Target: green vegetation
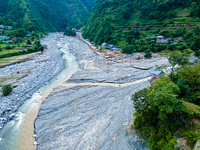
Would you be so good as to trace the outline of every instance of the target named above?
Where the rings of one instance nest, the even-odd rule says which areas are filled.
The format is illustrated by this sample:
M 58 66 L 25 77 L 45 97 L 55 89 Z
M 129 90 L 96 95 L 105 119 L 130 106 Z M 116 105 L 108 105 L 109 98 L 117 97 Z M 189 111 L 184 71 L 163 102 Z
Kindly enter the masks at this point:
M 149 58 L 152 56 L 152 52 L 151 52 L 148 50 L 144 56 L 144 57 Z
M 31 45 L 32 44 L 30 40 L 28 39 L 26 44 L 29 45 Z
M 200 13 L 199 8 L 200 4 L 198 0 L 182 1 L 184 0 L 160 0 L 162 1 L 152 0 L 154 1 L 146 0 L 142 1 L 138 0 L 133 1 L 125 0 L 124 1 L 114 0 L 107 1 L 103 0 L 98 0 L 90 17 L 87 21 L 85 26 L 83 29 L 83 36 L 91 41 L 95 41 L 98 45 L 105 42 L 110 44 L 117 45 L 122 49 L 124 53 L 142 52 L 146 52 L 148 49 L 152 52 L 159 52 L 163 50 L 182 50 L 190 48 L 194 51 L 198 51 L 200 47 L 199 42 L 200 36 L 199 34 L 200 26 L 197 25 L 200 24 L 200 18 L 199 20 Z M 169 44 L 160 44 L 156 43 L 156 36 L 162 35 L 166 38 L 171 37 Z M 174 42 L 175 37 L 181 37 L 184 39 L 179 39 L 178 42 Z
M 63 30 L 68 26 L 72 27 L 79 28 L 83 26 L 84 22 L 89 16 L 92 10 L 94 4 L 96 0 L 59 0 L 55 1 L 43 0 L 16 0 L 18 1 L 10 0 L 0 0 L 0 24 L 3 24 L 8 26 L 12 26 L 17 29 L 18 28 L 22 28 L 26 30 L 27 31 L 39 31 L 43 32 L 48 31 L 58 31 Z
M 69 36 L 76 36 L 76 31 L 70 28 L 69 28 L 64 31 L 64 35 Z
M 196 142 L 200 137 L 199 131 L 200 127 L 199 121 L 195 122 L 191 120 L 199 119 L 200 115 L 200 65 L 199 63 L 198 65 L 190 67 L 186 67 L 182 66 L 178 71 L 174 72 L 170 79 L 170 77 L 162 76 L 151 85 L 148 89 L 144 89 L 136 93 L 131 97 L 134 102 L 134 106 L 136 111 L 134 114 L 135 117 L 134 126 L 147 140 L 148 145 L 154 150 L 173 150 L 175 145 L 178 138 L 182 137 L 187 140 L 187 145 L 193 147 Z
M 6 96 L 10 94 L 13 90 L 13 88 L 11 84 L 7 84 L 9 85 L 4 85 L 2 88 L 2 92 L 3 96 Z
M 43 54 L 44 48 L 40 43 L 40 41 L 39 39 L 43 37 L 43 34 L 39 32 L 33 32 L 29 33 L 28 32 L 24 30 L 19 28 L 20 29 L 12 30 L 4 30 L 5 32 L 4 34 L 10 37 L 9 38 L 8 40 L 0 40 L 0 48 L 1 46 L 0 54 L 0 58 L 12 57 L 15 56 L 23 55 L 31 53 L 41 51 Z M 26 35 L 29 34 L 30 37 L 28 38 L 27 39 Z M 11 40 L 14 37 L 17 39 L 13 41 Z M 27 47 L 27 45 L 32 45 L 32 47 Z M 34 43 L 35 45 L 35 46 L 31 44 Z
M 30 54 L 26 55 L 28 54 L 22 55 L 9 57 L 3 58 L 0 59 L 0 67 L 8 65 L 15 63 L 17 63 L 25 61 L 35 56 L 37 54 L 31 53 L 33 54 Z

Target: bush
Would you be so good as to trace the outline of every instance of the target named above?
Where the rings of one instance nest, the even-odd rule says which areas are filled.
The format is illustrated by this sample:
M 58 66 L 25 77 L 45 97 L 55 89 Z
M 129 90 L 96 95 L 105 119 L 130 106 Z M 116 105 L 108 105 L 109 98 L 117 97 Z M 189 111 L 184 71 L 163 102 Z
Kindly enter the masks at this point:
M 11 84 L 7 84 L 9 85 L 4 85 L 2 88 L 2 92 L 3 96 L 6 96 L 10 94 L 13 90 L 13 88 Z
M 41 46 L 39 48 L 42 54 L 44 52 L 44 48 L 45 47 Z
M 165 30 L 163 30 L 159 32 L 159 35 L 161 35 L 165 37 L 169 37 L 169 31 Z
M 32 45 L 31 41 L 28 39 L 27 41 L 27 45 Z
M 127 45 L 123 50 L 122 52 L 124 53 L 131 54 L 133 53 L 135 48 L 134 49 L 134 45 Z
M 69 36 L 76 36 L 76 34 L 75 30 L 70 29 L 66 29 L 64 32 L 64 35 Z
M 195 51 L 195 56 L 198 56 L 196 57 L 200 56 L 200 50 L 196 52 Z M 0 49 L 0 51 L 1 51 L 1 50 Z
M 147 52 L 144 56 L 146 58 L 148 58 L 152 56 L 152 52 L 148 51 Z
M 12 49 L 12 47 L 8 45 L 4 48 L 7 50 Z

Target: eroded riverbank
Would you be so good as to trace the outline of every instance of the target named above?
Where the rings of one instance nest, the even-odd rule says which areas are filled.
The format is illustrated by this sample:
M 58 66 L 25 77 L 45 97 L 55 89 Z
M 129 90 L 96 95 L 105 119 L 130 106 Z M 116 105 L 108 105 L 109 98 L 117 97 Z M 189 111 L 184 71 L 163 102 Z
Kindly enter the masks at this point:
M 53 42 L 49 44 L 49 49 L 45 51 L 46 52 L 42 55 L 38 55 L 32 58 L 32 59 L 25 62 L 20 63 L 4 67 L 5 68 L 0 68 L 0 77 L 2 78 L 6 77 L 15 78 L 19 78 L 14 82 L 15 86 L 17 86 L 9 96 L 3 97 L 1 94 L 0 97 L 1 101 L 0 106 L 0 130 L 2 129 L 4 125 L 14 118 L 16 117 L 15 114 L 19 107 L 28 99 L 41 87 L 48 83 L 51 79 L 63 70 L 65 62 L 63 58 L 63 54 L 60 50 L 55 48 L 55 42 L 54 44 Z M 45 38 L 41 40 L 42 45 L 43 44 L 45 43 Z
M 37 149 L 148 149 L 144 140 L 140 138 L 134 131 L 129 129 L 133 119 L 132 113 L 134 112 L 133 105 L 130 96 L 139 90 L 149 86 L 150 85 L 148 79 L 152 76 L 151 72 L 157 65 L 168 64 L 167 58 L 150 59 L 139 61 L 134 61 L 132 64 L 128 63 L 115 63 L 111 65 L 103 56 L 96 55 L 90 48 L 88 45 L 76 38 L 70 37 L 63 37 L 68 45 L 70 53 L 74 54 L 81 69 L 77 71 L 66 81 L 53 88 L 50 94 L 45 99 L 42 104 L 35 123 L 35 132 L 37 135 L 36 139 L 38 143 Z M 138 69 L 145 65 L 148 69 Z
M 55 84 L 56 84 L 65 79 L 73 72 L 78 69 L 78 65 L 75 60 L 75 57 L 67 51 L 68 49 L 67 45 L 60 45 L 61 43 L 55 43 L 56 39 L 61 38 L 56 34 L 50 34 L 46 38 L 42 39 L 42 44 L 48 44 L 48 50 L 43 54 L 38 57 L 34 58 L 38 61 L 24 62 L 27 64 L 19 64 L 19 68 L 24 65 L 24 68 L 20 69 L 26 69 L 31 67 L 35 65 L 34 62 L 36 63 L 40 60 L 42 68 L 39 63 L 36 69 L 38 70 L 43 70 L 43 72 L 47 71 L 46 73 L 45 80 L 41 81 L 41 83 L 38 89 L 33 89 L 36 91 L 28 100 L 27 98 L 25 102 L 16 112 L 16 117 L 6 125 L 0 133 L 0 137 L 4 140 L 0 144 L 0 149 L 16 149 L 14 150 L 21 149 L 35 149 L 33 144 L 36 140 L 32 137 L 34 134 L 34 129 L 33 124 L 40 106 L 39 100 L 45 91 Z M 29 79 L 32 79 L 33 84 L 40 82 L 40 78 L 43 77 L 43 74 L 36 79 L 31 76 L 32 74 L 26 77 Z M 42 84 L 46 79 L 50 79 L 45 83 L 47 84 Z M 41 61 L 43 60 L 47 60 L 43 58 L 49 58 L 48 61 Z M 47 66 L 55 63 L 57 65 Z M 38 75 L 41 72 L 37 71 Z M 28 144 L 29 148 L 26 148 Z M 19 82 L 19 86 L 21 86 L 20 84 Z M 21 101 L 24 99 L 20 99 Z

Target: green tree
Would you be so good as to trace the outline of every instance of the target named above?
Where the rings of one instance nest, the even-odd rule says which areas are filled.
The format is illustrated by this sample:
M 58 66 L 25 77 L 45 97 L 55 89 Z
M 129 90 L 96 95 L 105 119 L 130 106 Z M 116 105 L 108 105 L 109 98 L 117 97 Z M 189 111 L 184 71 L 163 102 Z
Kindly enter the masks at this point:
M 64 35 L 69 36 L 76 36 L 76 34 L 75 30 L 73 30 L 70 28 L 69 28 L 64 31 Z
M 44 47 L 42 46 L 39 48 L 41 52 L 42 54 L 44 51 Z
M 175 51 L 171 52 L 168 59 L 172 67 L 172 74 L 174 70 L 174 68 L 176 65 L 183 66 L 190 64 L 189 63 L 189 54 L 187 54 L 187 52 L 186 52 Z
M 118 43 L 119 48 L 123 49 L 122 50 L 129 44 L 125 41 L 122 41 Z
M 122 51 L 123 53 L 132 54 L 133 53 L 135 48 L 134 49 L 134 45 L 127 45 Z
M 2 92 L 3 96 L 6 96 L 10 94 L 13 90 L 13 88 L 11 84 L 7 84 L 9 85 L 4 85 L 2 88 Z
M 175 144 L 177 139 L 173 136 L 176 131 L 181 127 L 190 123 L 185 120 L 188 120 L 192 117 L 193 113 L 183 104 L 183 101 L 177 98 L 177 94 L 180 93 L 179 87 L 171 81 L 169 77 L 164 76 L 157 80 L 156 80 L 154 84 L 148 89 L 144 89 L 134 94 L 132 98 L 136 112 L 135 115 L 134 127 L 147 139 L 148 146 L 149 146 L 154 150 L 161 150 L 172 149 Z
M 143 56 L 146 58 L 150 58 L 152 56 L 152 52 L 149 50 L 147 50 L 146 54 Z
M 197 65 L 190 67 L 185 67 L 181 69 L 176 73 L 176 77 L 175 82 L 180 88 L 181 92 L 179 95 L 179 97 L 184 99 L 186 101 L 192 102 L 196 104 L 200 105 L 200 64 L 197 64 Z
M 34 46 L 35 45 L 38 47 L 42 46 L 41 45 L 40 40 L 37 40 L 34 42 Z
M 32 45 L 31 41 L 28 39 L 26 44 L 28 45 Z
M 26 36 L 27 35 L 27 31 L 23 29 L 19 28 L 19 29 L 14 30 L 8 34 L 9 36 L 14 37 L 22 37 L 22 38 Z

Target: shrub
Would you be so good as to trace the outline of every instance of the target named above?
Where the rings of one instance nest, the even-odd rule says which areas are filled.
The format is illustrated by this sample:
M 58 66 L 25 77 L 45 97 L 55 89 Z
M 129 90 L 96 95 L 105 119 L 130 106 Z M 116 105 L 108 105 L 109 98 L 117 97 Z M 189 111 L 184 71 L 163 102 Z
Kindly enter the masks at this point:
M 6 96 L 10 94 L 13 90 L 13 88 L 11 84 L 7 84 L 9 85 L 4 85 L 2 88 L 2 92 L 3 96 Z
M 195 55 L 196 56 L 198 56 L 196 57 L 200 56 L 200 50 L 196 52 Z M 0 49 L 0 51 L 1 51 L 1 50 Z
M 44 48 L 45 47 L 41 46 L 39 48 L 42 54 L 44 52 Z
M 123 50 L 122 52 L 124 53 L 131 54 L 133 53 L 135 48 L 134 49 L 134 45 L 127 45 Z
M 169 31 L 165 30 L 163 30 L 159 32 L 159 35 L 161 35 L 165 37 L 169 37 Z
M 12 47 L 8 45 L 4 48 L 7 50 L 12 49 Z
M 31 45 L 32 44 L 30 40 L 28 38 L 27 43 L 27 45 Z
M 146 58 L 148 58 L 152 56 L 152 52 L 148 51 L 147 52 L 144 56 Z
M 64 32 L 64 35 L 69 36 L 76 36 L 76 34 L 75 30 L 70 29 L 66 29 Z

